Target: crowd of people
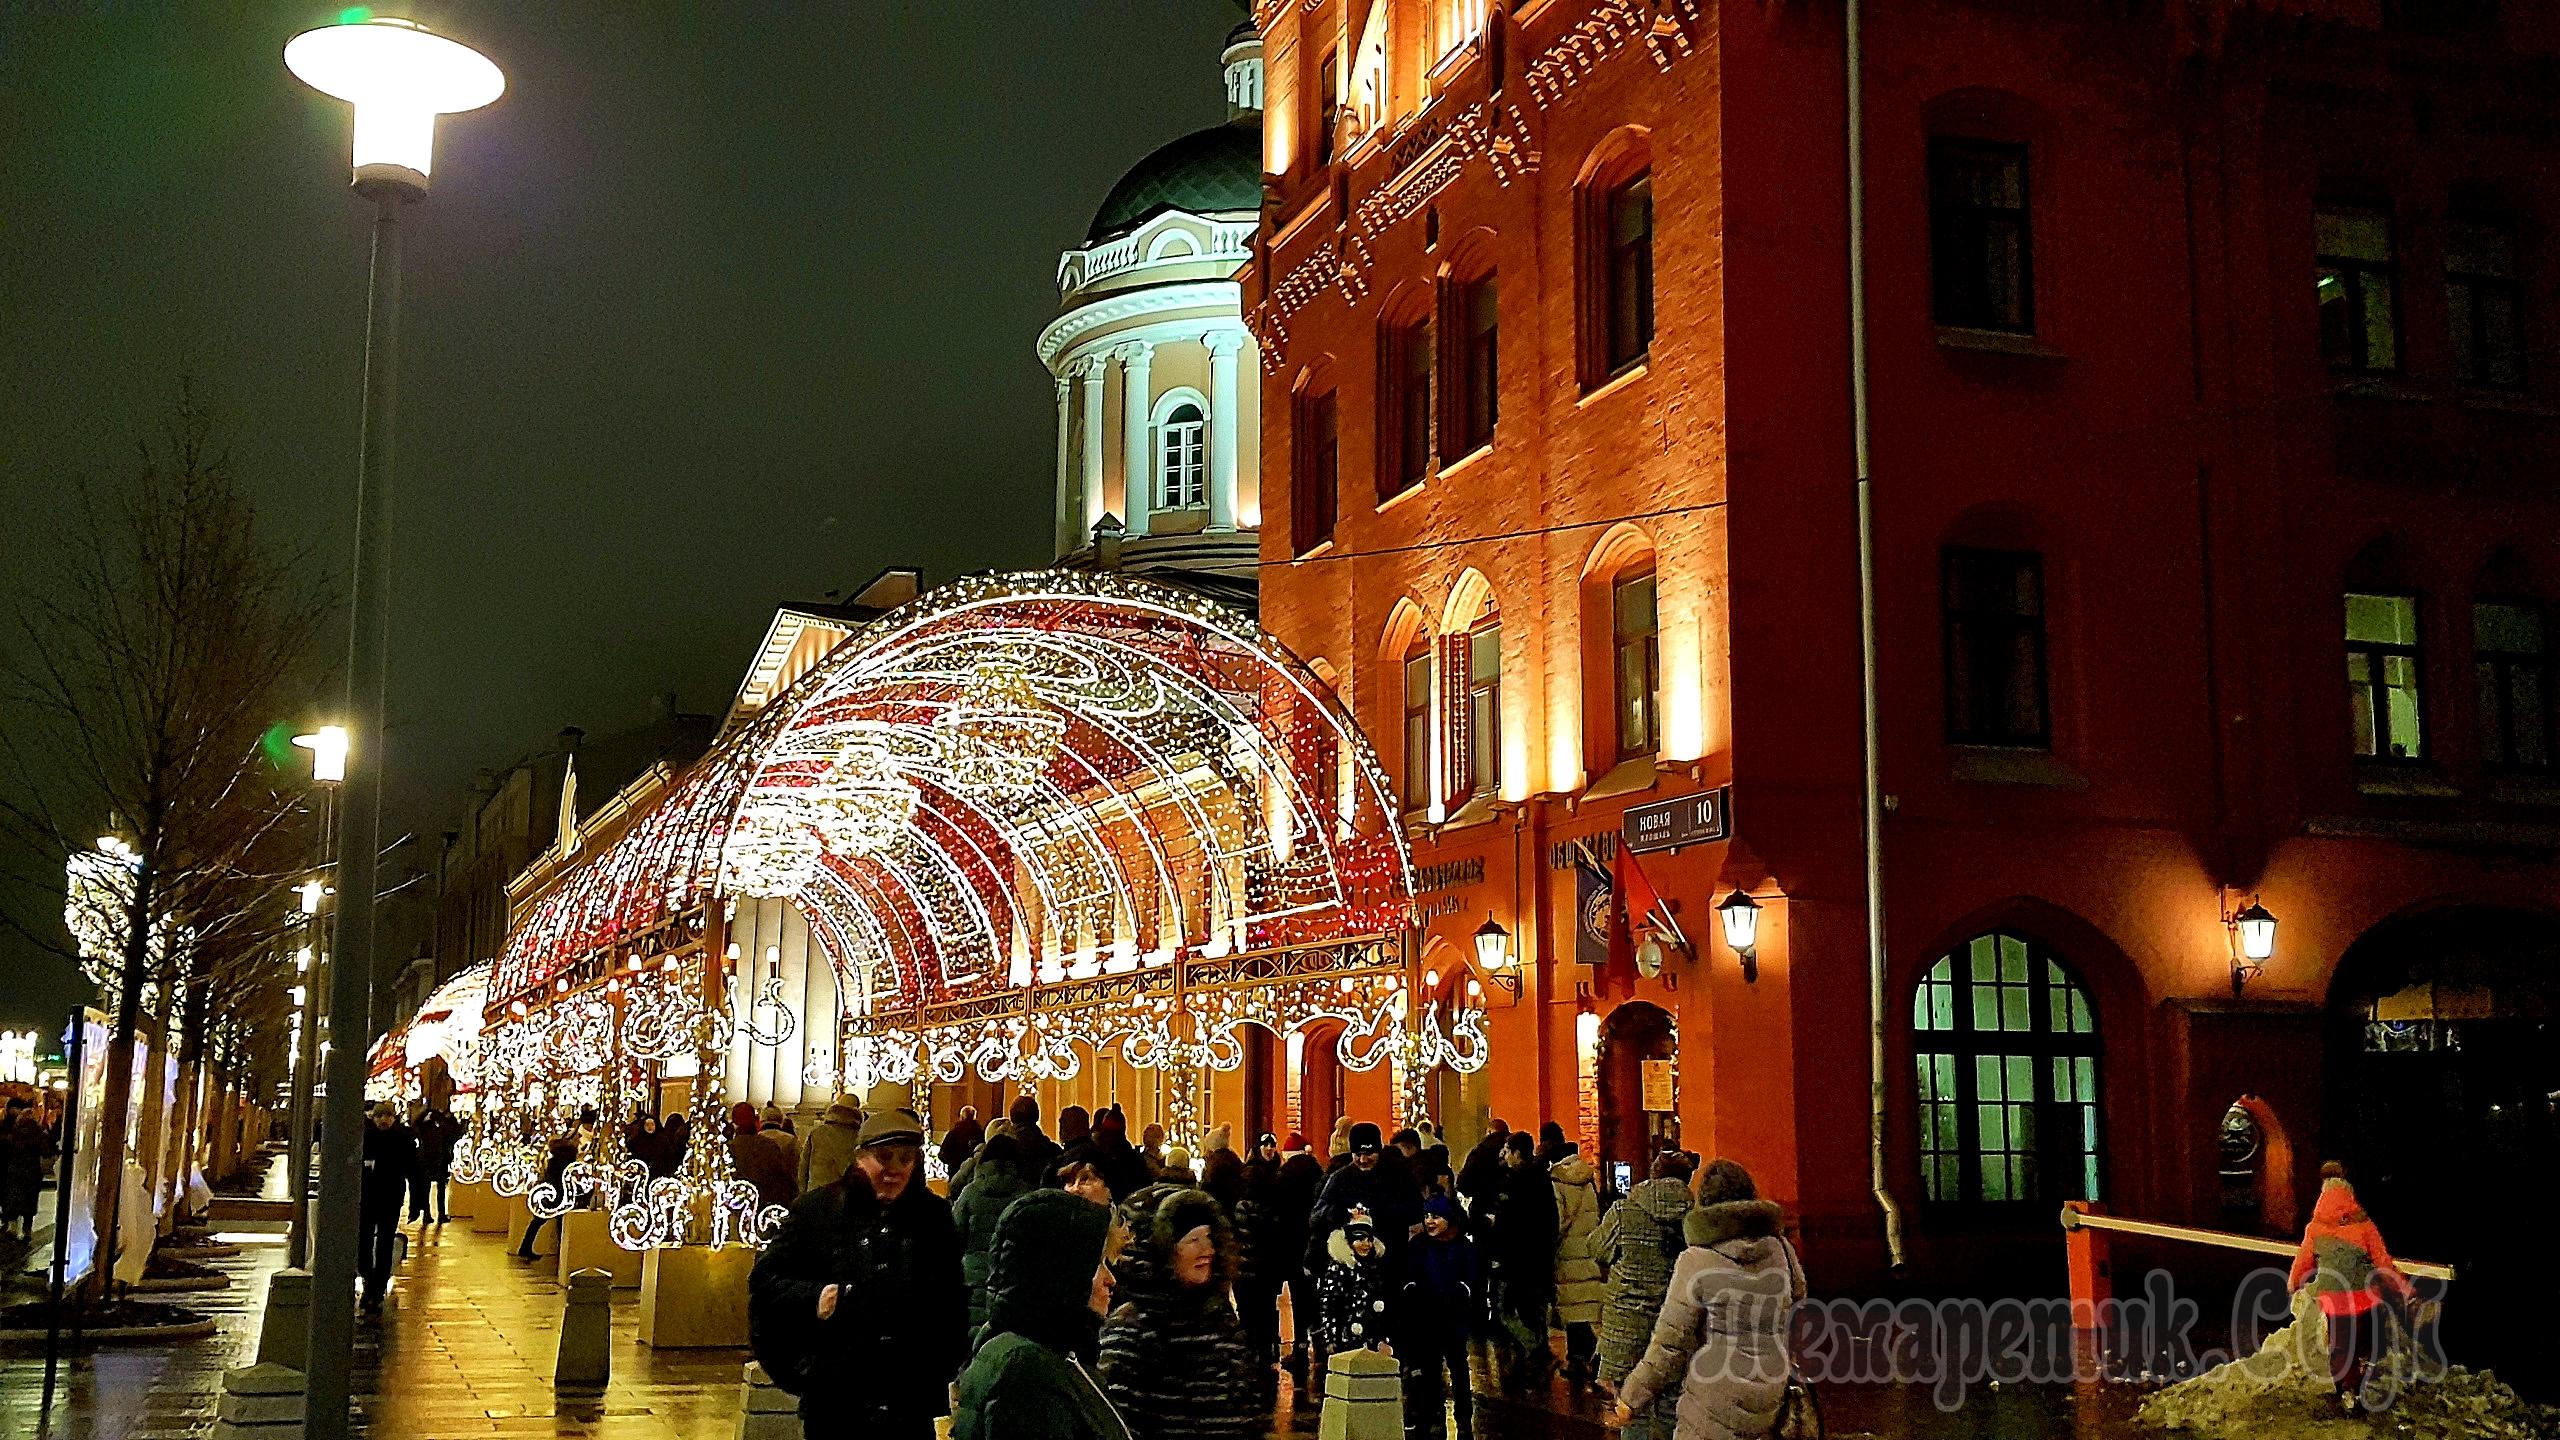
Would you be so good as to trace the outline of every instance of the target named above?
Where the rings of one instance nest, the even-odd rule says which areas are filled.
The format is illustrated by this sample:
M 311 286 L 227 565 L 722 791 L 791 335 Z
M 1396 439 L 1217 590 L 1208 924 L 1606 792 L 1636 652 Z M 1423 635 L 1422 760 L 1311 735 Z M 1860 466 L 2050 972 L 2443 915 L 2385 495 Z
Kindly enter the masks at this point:
M 1386 1136 L 1376 1124 L 1338 1122 L 1321 1151 L 1298 1135 L 1262 1134 L 1241 1151 L 1227 1126 L 1210 1129 L 1196 1158 L 1149 1125 L 1134 1138 L 1118 1107 L 1063 1109 L 1051 1134 L 1033 1097 L 988 1123 L 966 1112 L 937 1143 L 949 1197 L 924 1182 L 926 1130 L 910 1111 L 837 1104 L 823 1125 L 849 1162 L 833 1175 L 820 1165 L 754 1269 L 749 1306 L 755 1354 L 778 1384 L 798 1395 L 808 1435 L 848 1434 L 854 1425 L 922 1439 L 948 1413 L 954 1440 L 1244 1440 L 1270 1433 L 1284 1376 L 1311 1405 L 1334 1354 L 1366 1347 L 1393 1357 L 1411 1440 L 1472 1435 L 1477 1374 L 1512 1396 L 1543 1393 L 1559 1374 L 1575 1388 L 1599 1387 L 1637 1440 L 1737 1440 L 1770 1432 L 1787 1398 L 1784 1323 L 1805 1282 L 1777 1211 L 1738 1164 L 1667 1152 L 1613 1205 L 1588 1158 L 1552 1123 L 1522 1134 L 1500 1123 L 1459 1162 L 1427 1123 Z M 746 1115 L 732 1125 L 753 1140 L 772 1126 Z

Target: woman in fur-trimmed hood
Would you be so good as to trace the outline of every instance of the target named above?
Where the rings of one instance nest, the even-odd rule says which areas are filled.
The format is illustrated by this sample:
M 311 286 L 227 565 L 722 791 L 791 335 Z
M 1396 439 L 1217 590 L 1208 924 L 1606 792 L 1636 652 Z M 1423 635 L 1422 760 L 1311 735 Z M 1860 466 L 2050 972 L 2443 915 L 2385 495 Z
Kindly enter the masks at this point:
M 1806 1290 L 1802 1269 L 1782 1231 L 1779 1207 L 1758 1198 L 1751 1177 L 1738 1163 L 1720 1159 L 1710 1165 L 1699 1183 L 1699 1205 L 1683 1222 L 1688 1245 L 1677 1260 L 1649 1346 L 1620 1389 L 1619 1423 L 1643 1411 L 1662 1395 L 1676 1390 L 1676 1440 L 1747 1440 L 1770 1433 L 1780 1415 L 1791 1367 L 1786 1342 L 1789 1315 Z
M 1273 1406 L 1264 1398 L 1269 1388 L 1228 1294 L 1238 1260 L 1236 1236 L 1221 1206 L 1205 1192 L 1186 1185 L 1157 1183 L 1134 1192 L 1118 1208 L 1132 1236 L 1128 1249 L 1114 1267 L 1119 1297 L 1103 1328 L 1099 1380 L 1137 1440 L 1258 1440 L 1269 1433 Z

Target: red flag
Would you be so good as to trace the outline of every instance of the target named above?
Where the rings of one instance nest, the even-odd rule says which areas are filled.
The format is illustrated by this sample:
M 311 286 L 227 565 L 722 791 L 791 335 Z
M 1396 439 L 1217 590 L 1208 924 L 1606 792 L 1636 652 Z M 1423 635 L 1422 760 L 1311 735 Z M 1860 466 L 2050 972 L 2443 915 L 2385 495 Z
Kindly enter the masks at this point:
M 1669 924 L 1667 907 L 1631 849 L 1622 842 L 1615 850 L 1611 872 L 1612 884 L 1631 926 L 1651 919 L 1659 929 Z
M 1622 843 L 1614 848 L 1610 872 L 1613 900 L 1608 964 L 1602 979 L 1602 990 L 1622 998 L 1632 994 L 1639 975 L 1633 957 L 1640 925 L 1651 920 L 1659 926 L 1658 914 L 1664 911 L 1661 899 L 1633 852 Z

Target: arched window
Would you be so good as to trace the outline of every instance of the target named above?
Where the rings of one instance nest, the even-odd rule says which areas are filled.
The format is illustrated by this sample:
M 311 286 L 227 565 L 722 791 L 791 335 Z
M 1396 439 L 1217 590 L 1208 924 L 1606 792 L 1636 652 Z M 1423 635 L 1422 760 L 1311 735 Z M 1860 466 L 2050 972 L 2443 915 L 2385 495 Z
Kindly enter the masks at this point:
M 2099 1198 L 2098 1041 L 2095 1013 L 2086 991 L 2045 947 L 2012 933 L 1977 936 L 1934 962 L 1915 992 L 1913 1021 L 1917 1057 L 1920 1154 L 1924 1195 L 1933 1204 L 2001 1204 Z
M 1648 133 L 1640 127 L 1627 127 L 1602 140 L 1587 160 L 1576 187 L 1577 302 L 1580 315 L 1578 345 L 1582 387 L 1591 391 L 1646 361 L 1653 335 L 1654 313 L 1653 284 L 1654 209 Z
M 1402 660 L 1402 799 L 1407 811 L 1421 811 L 1431 804 L 1431 729 L 1433 674 L 1430 638 L 1417 629 Z
M 1205 418 L 1200 406 L 1186 401 L 1169 410 L 1159 428 L 1158 509 L 1193 509 L 1206 505 Z

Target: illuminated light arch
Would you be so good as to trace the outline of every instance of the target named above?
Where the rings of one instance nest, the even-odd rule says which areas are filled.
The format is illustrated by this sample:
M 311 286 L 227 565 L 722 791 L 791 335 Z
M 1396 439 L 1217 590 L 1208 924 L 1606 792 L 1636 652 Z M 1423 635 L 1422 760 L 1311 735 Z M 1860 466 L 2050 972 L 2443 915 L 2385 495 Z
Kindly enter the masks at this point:
M 1071 1073 L 1073 1050 L 1226 1067 L 1241 1023 L 1286 1033 L 1329 1013 L 1370 1038 L 1412 1024 L 1400 996 L 1411 859 L 1378 761 L 1325 680 L 1246 618 L 1184 592 L 1121 577 L 1042 572 L 962 581 L 914 601 L 851 637 L 755 719 L 731 733 L 626 833 L 537 902 L 511 940 L 490 989 L 500 1002 L 548 1003 L 565 980 L 584 987 L 613 969 L 608 951 L 684 953 L 728 893 L 783 895 L 809 916 L 814 944 L 836 970 L 848 1020 L 838 1048 L 848 1085 L 965 1065 L 987 1075 Z M 811 846 L 805 818 L 857 791 L 858 801 L 906 807 L 886 842 Z

